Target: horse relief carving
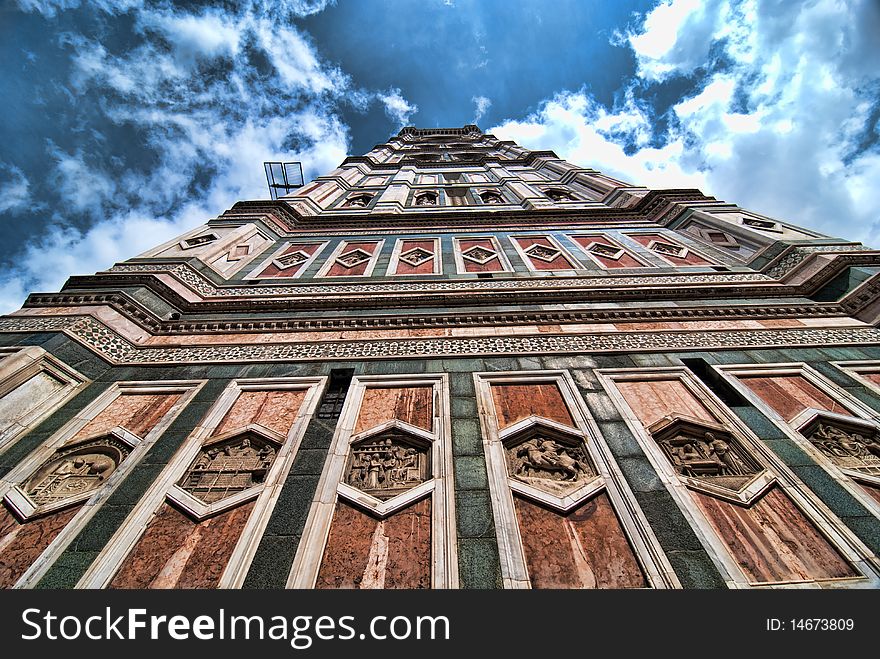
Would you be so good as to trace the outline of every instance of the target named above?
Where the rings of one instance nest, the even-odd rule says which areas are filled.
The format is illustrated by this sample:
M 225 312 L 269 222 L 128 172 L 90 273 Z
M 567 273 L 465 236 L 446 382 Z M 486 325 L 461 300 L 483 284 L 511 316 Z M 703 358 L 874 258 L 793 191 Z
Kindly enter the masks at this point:
M 521 442 L 506 447 L 508 471 L 511 478 L 552 494 L 562 496 L 579 487 L 596 474 L 583 446 L 561 441 L 541 434 L 536 434 Z

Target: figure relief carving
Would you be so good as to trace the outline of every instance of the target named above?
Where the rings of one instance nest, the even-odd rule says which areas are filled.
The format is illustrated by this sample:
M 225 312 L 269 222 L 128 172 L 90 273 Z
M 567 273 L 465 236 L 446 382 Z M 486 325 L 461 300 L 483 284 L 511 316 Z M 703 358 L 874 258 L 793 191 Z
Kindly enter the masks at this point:
M 688 250 L 684 247 L 671 243 L 660 241 L 651 241 L 648 246 L 648 248 L 656 253 L 677 258 L 687 258 Z
M 399 260 L 412 266 L 416 267 L 431 260 L 434 256 L 433 253 L 419 247 L 416 247 L 400 254 Z
M 595 475 L 587 458 L 583 447 L 568 445 L 556 440 L 538 435 L 507 449 L 510 472 L 515 478 L 528 481 L 533 478 L 570 482 L 578 482 Z
M 489 191 L 490 192 L 484 192 L 479 195 L 483 203 L 488 204 L 503 204 L 504 200 L 502 196 L 498 193 Z
M 359 442 L 352 446 L 344 479 L 345 483 L 381 500 L 389 499 L 426 481 L 429 477 L 429 463 L 427 447 L 416 445 L 399 436 L 384 435 L 379 438 L 373 438 Z
M 25 484 L 23 488 L 31 500 L 39 506 L 49 505 L 96 490 L 103 485 L 130 452 L 129 446 L 112 435 L 103 437 L 58 450 L 50 459 L 43 464 Z
M 178 485 L 195 497 L 206 503 L 211 503 L 263 483 L 275 459 L 279 447 L 277 443 L 253 432 L 249 431 L 224 440 L 210 442 L 204 446 Z
M 701 480 L 737 492 L 763 470 L 759 463 L 743 448 L 730 432 L 721 426 L 715 427 L 681 417 L 676 417 L 672 420 L 666 419 L 660 422 L 660 428 L 651 431 L 654 438 L 671 464 L 681 476 Z
M 837 466 L 842 468 L 856 471 L 867 475 L 880 476 L 880 442 L 877 438 L 877 431 L 864 430 L 858 431 L 854 429 L 845 430 L 830 424 L 820 422 L 808 435 L 808 440 Z
M 477 263 L 483 265 L 497 256 L 497 253 L 493 250 L 488 249 L 479 245 L 477 245 L 462 251 L 462 257 L 466 259 Z
M 352 268 L 369 261 L 373 256 L 360 248 L 356 248 L 342 254 L 336 258 L 337 262 L 348 268 Z
M 560 256 L 560 251 L 552 247 L 538 243 L 534 243 L 525 249 L 524 251 L 529 257 L 536 258 L 543 261 L 550 262 Z

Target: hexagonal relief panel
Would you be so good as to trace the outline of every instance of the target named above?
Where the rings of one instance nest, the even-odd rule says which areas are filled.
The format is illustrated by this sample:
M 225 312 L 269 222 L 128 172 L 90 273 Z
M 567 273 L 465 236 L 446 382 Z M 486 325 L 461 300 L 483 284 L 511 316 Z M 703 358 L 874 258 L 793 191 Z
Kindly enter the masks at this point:
M 219 436 L 205 443 L 187 471 L 177 485 L 203 503 L 210 504 L 263 483 L 283 442 L 281 438 L 258 426 L 248 426 Z
M 678 416 L 665 417 L 647 429 L 677 473 L 682 477 L 693 484 L 710 486 L 708 491 L 725 491 L 736 494 L 744 492 L 765 470 L 730 431 L 723 426 L 690 417 Z M 757 493 L 749 493 L 750 498 Z
M 592 242 L 586 247 L 586 251 L 590 252 L 600 257 L 612 260 L 619 260 L 625 253 L 623 249 L 605 243 L 597 242 Z
M 528 425 L 521 430 L 504 438 L 503 443 L 506 456 L 509 477 L 557 497 L 563 497 L 577 490 L 597 475 L 580 435 L 574 431 L 566 432 L 563 428 L 535 419 L 534 423 Z
M 689 251 L 685 247 L 671 243 L 662 241 L 653 240 L 648 243 L 648 249 L 662 255 L 669 256 L 682 259 L 687 257 Z
M 880 484 L 880 427 L 868 421 L 815 409 L 807 409 L 797 416 L 792 423 L 805 438 L 830 461 L 839 468 Z
M 430 457 L 430 446 L 424 439 L 410 435 L 399 428 L 391 428 L 352 443 L 346 467 L 344 481 L 348 485 L 380 500 L 387 500 L 414 488 L 431 478 Z

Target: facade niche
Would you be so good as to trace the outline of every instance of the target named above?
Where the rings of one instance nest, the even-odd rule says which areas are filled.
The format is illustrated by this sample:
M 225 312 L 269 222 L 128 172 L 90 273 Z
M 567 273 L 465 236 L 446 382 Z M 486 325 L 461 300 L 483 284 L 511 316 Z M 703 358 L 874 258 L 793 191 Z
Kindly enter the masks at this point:
M 415 206 L 436 206 L 438 202 L 438 197 L 437 193 L 433 192 L 425 192 L 415 195 Z
M 365 194 L 358 194 L 352 196 L 346 201 L 345 206 L 352 208 L 363 208 L 367 207 L 373 198 L 373 195 Z
M 568 191 L 556 188 L 552 188 L 545 191 L 546 196 L 555 202 L 572 201 L 576 200 L 574 196 Z

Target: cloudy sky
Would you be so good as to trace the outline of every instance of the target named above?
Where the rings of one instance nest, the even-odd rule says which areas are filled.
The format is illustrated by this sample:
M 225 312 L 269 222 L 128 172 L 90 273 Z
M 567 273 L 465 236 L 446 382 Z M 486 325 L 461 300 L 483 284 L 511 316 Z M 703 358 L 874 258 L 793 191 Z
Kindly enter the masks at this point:
M 880 0 L 387 0 L 215 0 L 189 3 L 145 0 L 0 0 L 0 229 L 3 238 L 0 313 L 17 309 L 29 291 L 57 291 L 68 276 L 104 269 L 218 215 L 237 200 L 266 197 L 263 160 L 301 160 L 308 179 L 331 170 L 346 154 L 361 154 L 404 126 L 459 126 L 468 122 L 534 149 L 552 149 L 566 159 L 648 187 L 696 187 L 719 198 L 820 231 L 880 247 Z

